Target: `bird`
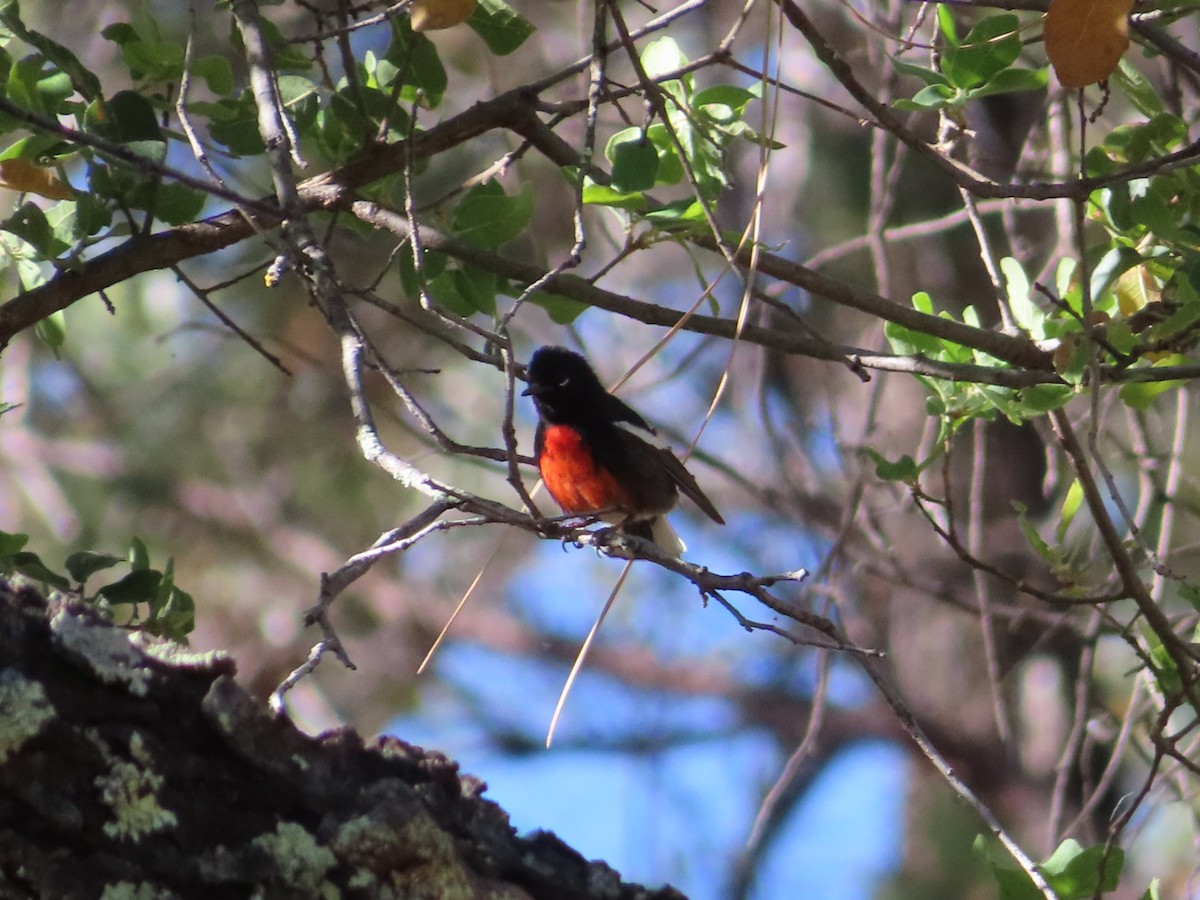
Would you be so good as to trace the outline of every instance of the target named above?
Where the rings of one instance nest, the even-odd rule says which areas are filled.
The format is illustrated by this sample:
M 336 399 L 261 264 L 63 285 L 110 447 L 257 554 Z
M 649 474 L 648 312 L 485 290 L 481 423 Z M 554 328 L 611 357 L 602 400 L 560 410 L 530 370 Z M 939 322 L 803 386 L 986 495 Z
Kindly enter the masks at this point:
M 650 540 L 669 556 L 679 557 L 687 548 L 665 517 L 684 493 L 715 523 L 726 522 L 670 447 L 636 411 L 606 390 L 584 356 L 560 346 L 542 346 L 533 353 L 527 368 L 527 388 L 522 395 L 532 397 L 539 419 L 535 437 L 535 457 L 543 481 L 554 500 L 568 516 L 595 514 L 628 535 Z

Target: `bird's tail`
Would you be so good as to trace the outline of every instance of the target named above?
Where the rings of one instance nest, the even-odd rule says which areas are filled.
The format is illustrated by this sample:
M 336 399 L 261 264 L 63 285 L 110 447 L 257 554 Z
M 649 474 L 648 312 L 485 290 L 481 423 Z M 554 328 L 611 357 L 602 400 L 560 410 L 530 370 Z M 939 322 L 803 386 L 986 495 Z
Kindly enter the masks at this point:
M 675 557 L 681 557 L 686 550 L 686 546 L 665 516 L 659 516 L 652 519 L 629 522 L 622 526 L 622 530 L 628 534 L 652 541 L 665 553 Z

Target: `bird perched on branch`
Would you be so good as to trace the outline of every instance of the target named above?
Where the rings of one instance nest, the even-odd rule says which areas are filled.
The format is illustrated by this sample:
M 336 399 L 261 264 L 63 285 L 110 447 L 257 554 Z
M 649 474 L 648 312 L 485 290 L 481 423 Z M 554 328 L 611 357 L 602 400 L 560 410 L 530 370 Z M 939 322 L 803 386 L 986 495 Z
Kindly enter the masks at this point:
M 565 513 L 572 515 L 595 514 L 627 534 L 651 540 L 667 553 L 678 557 L 686 547 L 664 516 L 675 506 L 680 490 L 714 521 L 724 525 L 723 518 L 676 455 L 639 414 L 605 389 L 583 356 L 559 346 L 543 346 L 533 354 L 527 369 L 528 387 L 524 394 L 532 397 L 540 417 L 535 440 L 536 461 L 548 491 Z

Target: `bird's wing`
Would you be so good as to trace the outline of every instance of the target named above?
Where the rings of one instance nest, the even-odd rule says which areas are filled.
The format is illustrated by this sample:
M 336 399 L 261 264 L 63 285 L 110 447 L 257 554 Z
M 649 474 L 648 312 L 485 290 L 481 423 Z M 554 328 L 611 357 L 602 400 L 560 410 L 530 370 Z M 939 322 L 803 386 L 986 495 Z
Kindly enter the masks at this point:
M 692 475 L 674 453 L 667 442 L 637 413 L 617 398 L 613 398 L 617 405 L 613 407 L 615 424 L 622 430 L 639 439 L 647 445 L 656 463 L 668 474 L 684 495 L 693 501 L 706 515 L 719 524 L 725 524 L 724 520 L 711 501 L 704 493 Z

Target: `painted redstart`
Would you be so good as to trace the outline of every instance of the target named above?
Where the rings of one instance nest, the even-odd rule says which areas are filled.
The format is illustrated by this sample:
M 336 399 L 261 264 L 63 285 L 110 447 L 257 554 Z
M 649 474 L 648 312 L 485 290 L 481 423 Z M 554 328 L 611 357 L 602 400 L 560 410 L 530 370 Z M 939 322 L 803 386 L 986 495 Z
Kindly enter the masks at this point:
M 686 548 L 665 517 L 682 492 L 715 522 L 724 525 L 724 520 L 679 459 L 639 414 L 605 389 L 584 357 L 561 346 L 543 346 L 534 353 L 527 368 L 528 388 L 523 395 L 532 396 L 539 415 L 534 452 L 543 481 L 554 500 L 569 515 L 596 514 L 628 534 L 652 540 L 665 552 L 678 557 Z

